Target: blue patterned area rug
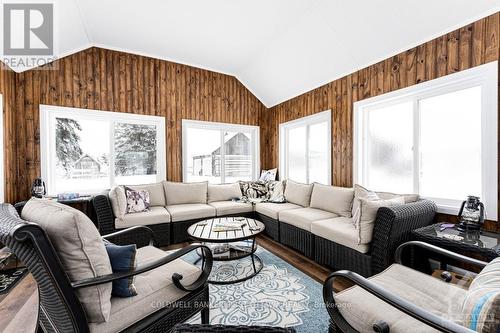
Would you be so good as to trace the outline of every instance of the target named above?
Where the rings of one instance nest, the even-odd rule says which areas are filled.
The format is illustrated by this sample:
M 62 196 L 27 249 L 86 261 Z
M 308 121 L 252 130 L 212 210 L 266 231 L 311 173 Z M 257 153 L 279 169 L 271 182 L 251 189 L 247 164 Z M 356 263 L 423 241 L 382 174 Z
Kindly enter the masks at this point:
M 210 303 L 211 307 L 210 318 L 210 324 L 241 325 L 260 325 L 284 327 L 294 327 L 298 333 L 328 332 L 329 316 L 324 306 L 322 295 L 322 285 L 283 260 L 259 246 L 257 253 L 262 260 L 264 265 L 260 273 L 251 279 L 240 283 L 227 285 L 210 285 Z M 230 264 L 226 262 L 215 262 L 211 278 L 224 279 L 232 279 L 236 276 L 246 275 L 251 265 L 251 259 L 247 258 L 238 262 Z M 192 323 L 200 322 L 199 315 L 188 321 Z

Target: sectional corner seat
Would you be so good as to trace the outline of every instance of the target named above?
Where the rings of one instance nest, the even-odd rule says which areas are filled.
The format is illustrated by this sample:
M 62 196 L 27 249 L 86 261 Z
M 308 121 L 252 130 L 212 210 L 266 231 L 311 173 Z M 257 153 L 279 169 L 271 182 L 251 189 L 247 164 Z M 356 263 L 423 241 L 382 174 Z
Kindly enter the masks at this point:
M 232 199 L 241 197 L 241 191 L 238 183 L 217 185 L 212 185 L 207 182 L 189 183 L 183 183 L 165 181 L 156 183 L 134 186 L 128 186 L 135 190 L 148 190 L 150 198 L 150 209 L 145 212 L 126 214 L 127 203 L 123 187 L 119 186 L 112 189 L 107 193 L 96 196 L 93 200 L 99 231 L 104 235 L 134 226 L 141 225 L 146 225 L 154 231 L 155 237 L 159 246 L 164 246 L 174 243 L 178 243 L 188 240 L 187 229 L 191 224 L 207 218 L 227 216 L 253 216 L 253 209 L 252 204 L 232 201 Z M 117 242 L 126 244 L 131 242 L 140 243 L 148 241 L 149 236 L 145 233 L 142 238 L 139 230 L 138 234 L 133 236 L 125 235 Z
M 104 234 L 139 224 L 147 225 L 155 231 L 160 246 L 188 240 L 187 228 L 196 221 L 217 216 L 242 216 L 255 217 L 266 225 L 265 233 L 273 239 L 298 251 L 319 263 L 334 269 L 347 269 L 368 276 L 381 272 L 393 262 L 393 257 L 396 247 L 409 239 L 412 230 L 433 223 L 436 207 L 432 201 L 418 199 L 414 196 L 399 196 L 401 201 L 397 206 L 376 208 L 373 227 L 363 236 L 355 225 L 352 214 L 352 208 L 355 201 L 355 189 L 317 184 L 302 184 L 287 180 L 284 193 L 287 203 L 258 202 L 254 204 L 231 201 L 242 196 L 238 183 L 218 185 L 213 185 L 206 183 L 181 183 L 167 182 L 131 187 L 135 189 L 147 189 L 150 193 L 152 209 L 146 213 L 124 214 L 124 194 L 115 192 L 121 189 L 117 188 L 109 192 L 109 201 L 107 195 L 97 196 L 94 200 L 100 230 Z M 396 195 L 387 193 L 377 193 L 381 199 L 390 199 Z M 138 242 L 139 234 L 135 240 L 125 239 L 125 243 Z

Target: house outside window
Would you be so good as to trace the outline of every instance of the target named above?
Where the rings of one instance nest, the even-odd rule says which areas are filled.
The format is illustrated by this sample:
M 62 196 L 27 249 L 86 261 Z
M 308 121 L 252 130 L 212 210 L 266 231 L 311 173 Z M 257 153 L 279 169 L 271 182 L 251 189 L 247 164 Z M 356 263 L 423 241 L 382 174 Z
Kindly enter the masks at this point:
M 185 182 L 208 181 L 215 184 L 257 179 L 260 169 L 259 126 L 251 126 L 187 120 L 183 120 L 182 124 L 183 128 L 182 136 L 183 140 L 183 178 Z
M 354 103 L 354 182 L 373 190 L 403 193 L 416 193 L 437 203 L 439 212 L 456 215 L 463 200 L 469 195 L 479 196 L 485 205 L 487 219 L 497 220 L 497 189 L 498 185 L 497 166 L 498 145 L 497 140 L 497 76 L 498 66 L 496 61 L 484 65 L 396 91 Z
M 159 117 L 92 110 L 41 105 L 40 110 L 41 127 L 42 177 L 47 183 L 48 195 L 54 195 L 65 192 L 76 192 L 82 194 L 89 194 L 96 193 L 116 185 L 130 185 L 148 183 L 164 180 L 166 175 L 165 144 L 165 122 L 163 117 Z

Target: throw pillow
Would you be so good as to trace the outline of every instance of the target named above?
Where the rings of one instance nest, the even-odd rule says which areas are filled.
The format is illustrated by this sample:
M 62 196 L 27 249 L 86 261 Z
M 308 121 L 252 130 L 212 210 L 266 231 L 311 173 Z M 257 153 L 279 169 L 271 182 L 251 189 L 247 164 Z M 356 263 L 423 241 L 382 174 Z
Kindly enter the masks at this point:
M 150 206 L 150 201 L 149 192 L 145 190 L 135 190 L 125 186 L 125 193 L 127 204 L 127 214 L 148 211 Z
M 462 308 L 462 313 L 464 317 L 463 325 L 471 330 L 481 332 L 500 332 L 500 257 L 490 262 L 474 279 L 469 288 L 466 294 Z
M 242 201 L 247 202 L 252 202 L 265 201 L 267 194 L 267 186 L 265 182 L 257 181 L 240 181 L 240 186 L 242 194 Z
M 135 244 L 131 245 L 120 246 L 109 242 L 105 242 L 105 246 L 110 260 L 113 273 L 124 272 L 132 270 L 136 265 L 136 253 L 137 249 Z M 112 286 L 112 295 L 118 297 L 129 297 L 137 295 L 137 290 L 133 283 L 134 281 L 134 276 L 113 281 Z
M 267 170 L 262 170 L 261 175 L 259 179 L 259 181 L 275 181 L 276 179 L 277 172 L 277 168 L 273 169 Z
M 400 197 L 401 198 L 397 198 L 386 200 L 380 200 L 372 201 L 361 198 L 360 201 L 360 209 L 359 218 L 355 227 L 358 233 L 358 244 L 369 244 L 372 239 L 374 226 L 378 210 L 382 207 L 391 207 L 404 204 L 404 198 Z
M 284 194 L 284 181 L 269 181 L 267 184 L 267 202 L 276 203 L 285 203 L 286 201 Z

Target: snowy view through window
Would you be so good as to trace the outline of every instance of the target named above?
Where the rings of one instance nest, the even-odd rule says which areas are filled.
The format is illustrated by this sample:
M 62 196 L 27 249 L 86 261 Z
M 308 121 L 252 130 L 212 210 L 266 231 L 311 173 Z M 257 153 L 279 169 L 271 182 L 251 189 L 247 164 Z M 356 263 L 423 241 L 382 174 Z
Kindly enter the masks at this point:
M 153 125 L 149 125 L 114 122 L 103 120 L 91 120 L 87 118 L 59 118 L 55 119 L 55 146 L 56 156 L 54 170 L 55 174 L 52 192 L 58 193 L 75 191 L 77 189 L 82 192 L 108 188 L 114 184 L 136 184 L 152 182 L 156 182 L 157 166 L 157 128 Z M 114 134 L 110 135 L 112 129 Z

